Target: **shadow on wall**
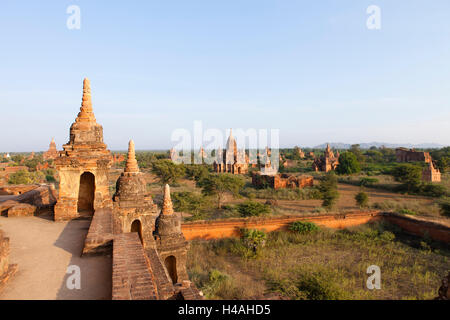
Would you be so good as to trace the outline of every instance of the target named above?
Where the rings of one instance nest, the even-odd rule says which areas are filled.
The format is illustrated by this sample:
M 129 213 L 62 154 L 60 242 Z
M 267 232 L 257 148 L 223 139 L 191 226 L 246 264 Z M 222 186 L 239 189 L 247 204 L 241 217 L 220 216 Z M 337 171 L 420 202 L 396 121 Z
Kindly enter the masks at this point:
M 54 245 L 72 254 L 72 258 L 66 268 L 66 274 L 57 295 L 57 300 L 110 300 L 112 297 L 112 260 L 111 256 L 93 256 L 81 257 L 85 239 L 90 225 L 90 221 L 81 219 L 69 221 Z

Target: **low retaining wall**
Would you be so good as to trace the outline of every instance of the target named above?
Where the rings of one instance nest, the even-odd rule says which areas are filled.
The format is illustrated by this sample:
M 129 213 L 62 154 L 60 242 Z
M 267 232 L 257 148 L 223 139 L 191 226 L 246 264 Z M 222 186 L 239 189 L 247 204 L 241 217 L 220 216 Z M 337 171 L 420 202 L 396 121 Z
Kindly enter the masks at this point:
M 267 232 L 282 230 L 286 230 L 292 222 L 299 221 L 308 221 L 324 227 L 339 229 L 360 225 L 375 221 L 385 220 L 402 228 L 405 232 L 422 237 L 427 234 L 431 239 L 446 243 L 450 243 L 450 228 L 436 222 L 420 220 L 403 215 L 387 212 L 371 211 L 365 212 L 356 212 L 332 215 L 302 216 L 289 216 L 265 218 L 243 218 L 220 220 L 188 222 L 182 224 L 182 230 L 184 235 L 187 240 L 202 239 L 206 240 L 240 236 L 240 228 L 263 230 Z
M 441 224 L 430 221 L 419 220 L 406 216 L 393 213 L 385 214 L 385 220 L 398 226 L 408 233 L 422 237 L 427 235 L 434 240 L 440 241 L 446 243 L 450 243 L 450 228 L 445 226 Z
M 220 220 L 208 221 L 201 221 L 182 224 L 182 232 L 187 240 L 202 239 L 214 239 L 232 237 L 239 237 L 241 228 L 265 230 L 267 232 L 282 230 L 286 230 L 291 223 L 297 221 L 309 221 L 321 226 L 340 229 L 355 226 L 382 219 L 384 214 L 379 211 L 370 211 L 366 212 L 356 212 L 343 214 L 333 215 L 301 216 L 287 216 L 276 218 L 244 218 Z

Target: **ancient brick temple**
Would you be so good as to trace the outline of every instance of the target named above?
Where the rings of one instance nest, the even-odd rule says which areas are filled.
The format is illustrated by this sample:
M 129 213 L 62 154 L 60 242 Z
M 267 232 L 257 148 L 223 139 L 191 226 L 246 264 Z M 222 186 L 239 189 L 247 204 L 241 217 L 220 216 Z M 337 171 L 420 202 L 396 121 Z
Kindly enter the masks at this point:
M 295 152 L 300 158 L 301 159 L 305 158 L 305 153 L 300 148 L 296 146 L 294 149 L 295 149 Z
M 116 192 L 113 198 L 113 206 L 114 210 L 113 221 L 114 234 L 130 232 L 137 232 L 141 241 L 145 248 L 155 248 L 155 244 L 153 236 L 153 232 L 155 229 L 155 220 L 158 215 L 157 205 L 153 203 L 151 196 L 146 196 L 146 183 L 144 178 L 139 169 L 135 156 L 135 146 L 132 139 L 129 143 L 127 162 L 124 171 L 118 179 L 116 183 Z
M 435 165 L 433 161 L 431 161 L 428 163 L 428 167 L 423 169 L 422 174 L 422 180 L 426 182 L 440 182 L 441 180 L 441 173 L 437 167 Z
M 173 283 L 180 283 L 189 280 L 186 269 L 186 263 L 188 247 L 189 246 L 181 230 L 181 218 L 180 214 L 174 212 L 171 200 L 169 185 L 165 184 L 163 204 L 161 212 L 159 216 L 156 220 L 155 237 L 158 254 L 164 263 L 166 269 Z
M 313 177 L 309 176 L 297 176 L 290 174 L 281 174 L 269 175 L 263 174 L 259 172 L 254 172 L 252 175 L 252 185 L 259 188 L 268 187 L 275 189 L 286 188 L 298 188 L 311 187 L 314 185 L 314 181 Z
M 214 171 L 218 173 L 244 174 L 248 172 L 248 164 L 249 160 L 244 150 L 239 150 L 235 139 L 232 134 L 232 132 L 230 129 L 230 135 L 227 141 L 226 148 L 225 150 L 219 149 L 217 150 L 216 159 L 214 162 Z
M 48 151 L 44 152 L 43 155 L 43 159 L 46 160 L 52 160 L 58 157 L 58 152 L 56 147 L 56 143 L 55 142 L 53 137 L 50 143 Z
M 111 198 L 109 192 L 108 179 L 109 171 L 111 164 L 111 154 L 103 140 L 103 129 L 101 125 L 96 122 L 92 107 L 90 83 L 86 77 L 83 84 L 83 91 L 82 104 L 78 115 L 70 129 L 70 139 L 68 143 L 63 146 L 63 151 L 59 151 L 59 155 L 55 160 L 55 166 L 58 171 L 60 180 L 58 201 L 55 207 L 55 220 L 63 220 L 72 219 L 82 215 L 92 215 L 95 210 L 112 205 Z
M 339 163 L 339 153 L 335 156 L 328 143 L 324 154 L 324 155 L 318 158 L 315 158 L 312 166 L 313 170 L 317 172 L 318 171 L 328 172 L 334 170 L 335 170 Z
M 431 156 L 429 152 L 423 152 L 414 150 L 416 149 L 397 148 L 396 151 L 396 158 L 397 162 L 424 162 L 428 163 L 432 161 L 432 160 Z

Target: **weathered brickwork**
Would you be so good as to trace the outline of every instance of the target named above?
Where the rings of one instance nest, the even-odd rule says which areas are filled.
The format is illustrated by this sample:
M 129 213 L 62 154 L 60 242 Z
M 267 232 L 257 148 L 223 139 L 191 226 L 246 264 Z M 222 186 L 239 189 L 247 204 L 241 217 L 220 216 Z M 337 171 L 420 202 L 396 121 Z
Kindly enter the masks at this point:
M 17 269 L 17 265 L 15 264 L 9 264 L 9 256 L 10 252 L 9 243 L 9 238 L 5 237 L 2 230 L 0 230 L 0 290 L 1 290 L 7 281 L 16 273 Z
M 125 233 L 115 236 L 113 246 L 113 276 L 112 300 L 155 300 L 159 298 L 156 285 L 142 245 L 137 233 Z
M 43 158 L 46 162 L 48 160 L 53 160 L 58 157 L 58 151 L 53 137 L 50 143 L 48 151 L 44 152 L 43 154 Z
M 438 168 L 434 165 L 433 161 L 431 161 L 428 163 L 428 167 L 423 169 L 422 174 L 422 180 L 426 182 L 440 182 L 441 180 L 441 173 Z
M 297 188 L 312 187 L 314 184 L 314 178 L 310 176 L 296 176 L 288 174 L 265 175 L 255 171 L 252 175 L 252 185 L 256 187 L 264 187 L 268 186 L 274 189 L 287 188 Z
M 427 163 L 433 161 L 429 152 L 423 152 L 414 150 L 416 149 L 397 148 L 396 151 L 396 158 L 397 162 L 425 162 Z
M 340 229 L 363 224 L 374 221 L 378 221 L 384 218 L 383 213 L 376 211 L 358 212 L 360 211 L 334 215 L 330 214 L 318 216 L 289 216 L 261 218 L 239 218 L 209 221 L 200 221 L 185 223 L 182 224 L 181 228 L 185 238 L 188 240 L 202 239 L 206 240 L 233 237 L 241 237 L 240 228 L 263 230 L 267 232 L 283 230 L 287 230 L 291 223 L 295 221 L 310 221 L 324 227 Z
M 317 172 L 319 171 L 328 172 L 336 169 L 339 163 L 339 154 L 338 152 L 335 156 L 329 145 L 328 143 L 325 152 L 323 156 L 318 158 L 315 158 L 312 166 L 313 170 Z
M 52 209 L 55 205 L 57 196 L 56 191 L 52 185 L 42 185 L 38 186 L 32 186 L 31 190 L 24 193 L 18 195 L 12 199 L 0 203 L 0 211 L 1 215 L 8 216 L 28 216 L 38 214 L 41 210 L 48 209 Z M 26 188 L 19 188 L 19 190 L 26 190 Z
M 103 142 L 103 127 L 96 122 L 92 107 L 90 83 L 88 79 L 84 79 L 82 105 L 79 113 L 75 121 L 70 128 L 70 139 L 68 143 L 63 146 L 63 151 L 59 152 L 59 156 L 55 160 L 55 166 L 58 171 L 60 180 L 58 201 L 55 207 L 55 220 L 67 220 L 77 218 L 81 213 L 85 214 L 92 215 L 93 211 L 98 209 L 112 206 L 111 197 L 109 193 L 108 179 L 111 162 L 111 154 L 107 147 Z
M 104 208 L 96 211 L 92 219 L 87 236 L 86 237 L 84 246 L 83 251 L 83 255 L 106 254 L 111 253 L 112 243 L 114 237 L 113 230 L 113 224 L 112 211 L 108 208 Z
M 135 156 L 135 148 L 133 140 L 129 141 L 129 147 L 126 166 L 124 171 L 118 179 L 116 185 L 116 192 L 113 198 L 114 218 L 113 217 L 114 232 L 115 234 L 131 232 L 138 232 L 140 238 L 145 248 L 155 248 L 155 244 L 153 236 L 153 232 L 155 229 L 155 220 L 158 214 L 157 206 L 153 202 L 151 196 L 146 194 L 146 183 L 139 169 Z

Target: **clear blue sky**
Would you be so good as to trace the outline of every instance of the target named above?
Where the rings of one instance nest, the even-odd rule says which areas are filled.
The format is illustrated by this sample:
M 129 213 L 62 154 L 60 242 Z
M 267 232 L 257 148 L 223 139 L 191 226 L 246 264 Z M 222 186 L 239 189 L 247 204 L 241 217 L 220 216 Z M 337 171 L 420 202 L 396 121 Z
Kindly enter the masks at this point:
M 126 149 L 128 139 L 133 138 L 138 149 L 171 148 L 170 135 L 175 128 L 192 129 L 194 120 L 202 120 L 205 128 L 280 128 L 280 146 L 311 146 L 327 142 L 366 142 L 415 143 L 432 142 L 450 145 L 450 0 L 396 0 L 323 0 L 319 1 L 249 0 L 97 1 L 92 0 L 44 1 L 2 0 L 0 5 L 1 65 L 0 90 L 0 152 L 35 151 L 45 150 L 54 135 L 58 148 L 68 141 L 69 129 L 79 110 L 83 77 L 90 77 L 95 114 L 98 122 L 103 125 L 105 141 L 111 149 Z M 381 7 L 382 30 L 368 30 L 366 8 L 372 3 Z M 81 8 L 81 30 L 70 30 L 66 27 L 67 7 L 74 4 Z

